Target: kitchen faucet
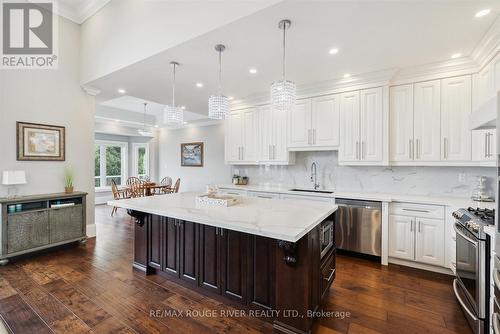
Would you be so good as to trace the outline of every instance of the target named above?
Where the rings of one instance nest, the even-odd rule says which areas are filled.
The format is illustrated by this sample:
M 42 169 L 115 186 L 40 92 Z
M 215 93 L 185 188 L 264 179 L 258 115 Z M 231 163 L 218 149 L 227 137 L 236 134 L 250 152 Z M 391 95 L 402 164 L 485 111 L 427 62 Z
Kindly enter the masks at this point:
M 317 181 L 317 166 L 316 162 L 312 162 L 311 167 L 311 176 L 310 178 L 311 182 L 314 182 L 314 188 L 316 191 L 319 187 L 320 186 L 318 182 Z

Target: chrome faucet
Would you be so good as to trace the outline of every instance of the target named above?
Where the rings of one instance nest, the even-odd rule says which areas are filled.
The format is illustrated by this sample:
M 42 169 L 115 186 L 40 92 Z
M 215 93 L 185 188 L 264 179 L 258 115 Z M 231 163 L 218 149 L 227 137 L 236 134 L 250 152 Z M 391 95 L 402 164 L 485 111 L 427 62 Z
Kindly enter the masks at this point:
M 310 178 L 311 182 L 314 182 L 314 188 L 316 191 L 319 187 L 320 186 L 318 182 L 317 181 L 317 166 L 316 162 L 312 162 L 311 167 L 311 176 Z

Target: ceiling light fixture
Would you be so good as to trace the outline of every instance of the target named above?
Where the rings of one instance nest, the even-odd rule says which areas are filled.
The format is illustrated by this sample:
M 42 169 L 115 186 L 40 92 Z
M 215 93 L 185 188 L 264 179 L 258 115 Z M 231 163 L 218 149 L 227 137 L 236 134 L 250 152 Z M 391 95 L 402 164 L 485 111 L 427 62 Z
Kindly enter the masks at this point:
M 329 54 L 333 55 L 338 53 L 339 51 L 337 48 L 333 48 L 329 50 Z
M 227 98 L 230 100 L 234 100 L 234 97 L 230 96 Z
M 186 106 L 182 105 L 184 106 L 181 106 L 181 109 L 184 110 L 186 109 Z
M 291 81 L 287 81 L 285 76 L 286 54 L 286 31 L 291 25 L 291 21 L 286 19 L 280 21 L 278 27 L 283 30 L 283 48 L 282 71 L 282 80 L 272 83 L 270 91 L 271 95 L 271 103 L 273 107 L 277 110 L 285 111 L 290 109 L 295 104 L 296 96 L 296 87 L 295 83 Z
M 119 90 L 118 88 L 118 93 L 121 94 L 125 94 L 126 92 L 126 90 L 121 88 Z
M 451 55 L 451 59 L 456 59 L 461 57 L 463 55 L 460 53 L 455 53 Z
M 147 102 L 143 103 L 144 107 L 143 127 L 142 129 L 138 129 L 138 133 L 142 136 L 152 136 L 152 132 L 147 129 L 146 124 L 146 114 Z
M 210 119 L 217 119 L 222 120 L 226 118 L 230 111 L 229 99 L 222 94 L 222 60 L 221 53 L 225 50 L 225 46 L 221 44 L 217 44 L 214 49 L 218 52 L 219 60 L 219 78 L 218 91 L 216 95 L 210 95 L 208 103 L 208 115 Z
M 256 74 L 257 73 L 257 69 L 253 68 L 251 68 L 250 70 L 249 68 L 249 73 L 252 74 Z
M 352 76 L 348 73 L 347 73 L 342 76 L 345 78 L 349 78 Z
M 199 82 L 197 82 L 196 85 L 196 87 L 201 88 L 203 87 L 203 83 Z
M 488 15 L 491 11 L 491 9 L 485 9 L 478 11 L 475 15 L 476 18 L 478 18 Z
M 172 104 L 165 107 L 164 112 L 164 123 L 168 125 L 178 125 L 182 124 L 183 120 L 183 108 L 175 106 L 175 96 L 176 74 L 176 68 L 180 64 L 172 60 L 171 64 L 173 68 L 173 74 L 172 97 Z

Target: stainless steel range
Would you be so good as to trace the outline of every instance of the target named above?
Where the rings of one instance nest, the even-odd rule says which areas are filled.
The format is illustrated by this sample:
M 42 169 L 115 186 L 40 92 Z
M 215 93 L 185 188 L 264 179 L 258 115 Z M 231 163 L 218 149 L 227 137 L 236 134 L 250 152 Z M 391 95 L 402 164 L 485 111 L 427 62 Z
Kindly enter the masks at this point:
M 485 233 L 483 228 L 494 224 L 494 220 L 495 214 L 494 210 L 469 208 L 467 209 L 459 209 L 452 214 L 455 219 L 454 228 L 456 232 L 456 278 L 453 283 L 454 292 L 459 302 L 474 333 L 489 333 L 489 298 L 490 272 L 489 268 L 490 264 L 490 237 Z

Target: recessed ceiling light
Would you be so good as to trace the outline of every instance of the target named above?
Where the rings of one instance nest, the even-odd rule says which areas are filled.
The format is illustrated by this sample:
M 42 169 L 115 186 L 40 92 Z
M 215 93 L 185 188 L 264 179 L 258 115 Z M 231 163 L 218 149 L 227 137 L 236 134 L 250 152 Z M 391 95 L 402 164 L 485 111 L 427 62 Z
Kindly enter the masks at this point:
M 183 122 L 184 126 L 185 125 L 189 123 L 186 121 Z
M 115 122 L 120 122 L 120 120 L 119 119 L 115 119 Z
M 121 94 L 125 94 L 126 92 L 126 90 L 121 88 L 119 90 L 118 88 L 118 93 Z
M 257 73 L 257 69 L 253 68 L 251 68 L 250 70 L 249 68 L 249 73 L 252 74 L 256 74 Z
M 339 51 L 337 48 L 333 48 L 329 50 L 329 54 L 333 55 L 338 53 Z
M 158 125 L 154 125 L 155 129 L 156 128 L 160 127 Z
M 184 106 L 181 106 L 181 109 L 184 110 L 186 109 L 186 106 L 182 105 Z
M 478 11 L 475 15 L 476 18 L 478 18 L 488 15 L 491 11 L 491 9 L 485 9 Z
M 230 96 L 227 98 L 230 100 L 234 100 L 234 97 Z
M 347 73 L 342 76 L 345 78 L 350 78 L 351 75 L 348 73 Z
M 463 55 L 460 53 L 455 53 L 451 55 L 452 60 L 453 59 L 459 58 Z
M 201 88 L 203 87 L 203 83 L 199 82 L 197 82 L 196 85 L 196 87 Z

